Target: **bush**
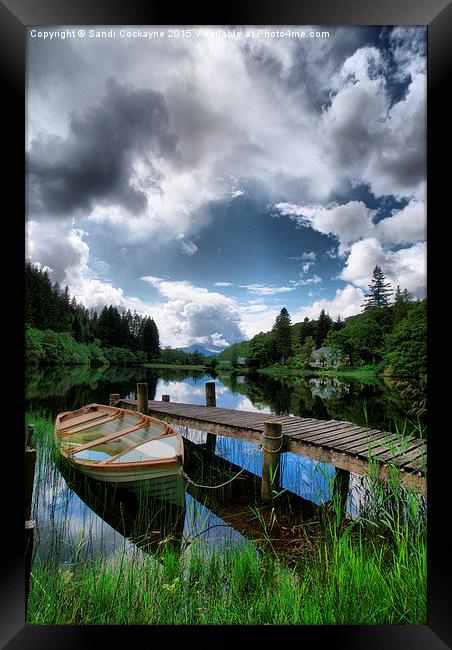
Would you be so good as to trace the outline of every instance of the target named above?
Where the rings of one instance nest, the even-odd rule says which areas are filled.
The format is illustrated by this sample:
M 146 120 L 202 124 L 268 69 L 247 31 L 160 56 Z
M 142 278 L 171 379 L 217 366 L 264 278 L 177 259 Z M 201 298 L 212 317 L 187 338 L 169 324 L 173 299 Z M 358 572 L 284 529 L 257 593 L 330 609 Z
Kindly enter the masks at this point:
M 100 346 L 100 341 L 96 338 L 95 341 L 88 346 L 90 357 L 90 361 L 91 365 L 95 366 L 99 366 L 108 365 L 108 362 L 103 349 Z
M 88 346 L 81 343 L 77 343 L 69 333 L 63 332 L 58 333 L 51 330 L 40 331 L 33 328 L 26 329 L 26 361 L 35 365 L 88 365 L 90 362 L 90 350 Z
M 131 350 L 115 347 L 114 347 L 104 349 L 104 354 L 106 359 L 110 365 L 133 365 L 137 364 L 137 358 Z
M 33 328 L 27 328 L 25 334 L 25 341 L 26 359 L 29 364 L 38 365 L 42 363 L 45 357 L 45 352 L 43 344 L 43 332 Z

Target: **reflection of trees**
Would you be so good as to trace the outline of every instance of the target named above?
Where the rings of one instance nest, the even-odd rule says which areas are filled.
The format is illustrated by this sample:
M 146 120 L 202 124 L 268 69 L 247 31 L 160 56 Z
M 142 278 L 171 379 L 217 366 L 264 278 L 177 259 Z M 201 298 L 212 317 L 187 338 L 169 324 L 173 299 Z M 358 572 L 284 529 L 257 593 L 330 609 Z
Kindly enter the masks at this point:
M 96 402 L 100 404 L 108 404 L 110 393 L 119 393 L 122 397 L 135 394 L 137 382 L 146 382 L 148 386 L 148 393 L 149 399 L 154 399 L 159 378 L 169 381 L 173 380 L 183 381 L 188 378 L 201 381 L 205 375 L 202 371 L 144 368 L 146 367 L 113 367 L 93 368 L 82 366 L 77 366 L 72 368 L 62 367 L 27 368 L 26 379 L 26 398 L 28 410 L 41 410 L 49 413 L 53 418 L 56 413 L 77 408 L 85 404 Z
M 299 376 L 274 377 L 260 373 L 248 373 L 243 383 L 239 383 L 235 374 L 220 376 L 221 382 L 233 392 L 246 396 L 256 408 L 269 407 L 273 413 L 280 415 L 291 413 L 302 417 L 343 420 L 383 430 L 394 429 L 394 423 L 403 428 L 405 421 L 417 423 L 418 414 L 423 424 L 426 415 L 417 407 L 422 406 L 423 392 L 421 386 L 401 386 L 367 377 L 359 379 Z M 201 385 L 211 378 L 202 371 L 178 369 L 130 368 L 115 367 L 101 368 L 82 367 L 71 368 L 35 368 L 27 370 L 27 409 L 32 410 L 43 410 L 53 418 L 59 412 L 76 408 L 91 402 L 108 403 L 110 393 L 118 393 L 122 396 L 134 396 L 137 382 L 147 382 L 149 399 L 155 399 L 158 380 L 183 382 L 188 380 L 192 383 Z
M 239 385 L 233 377 L 221 376 L 221 381 L 234 392 L 243 394 L 257 407 L 264 405 L 269 407 L 274 413 L 282 415 L 289 413 L 303 417 L 319 419 L 333 419 L 353 422 L 361 426 L 367 426 L 383 430 L 394 430 L 396 424 L 402 431 L 406 421 L 417 421 L 410 415 L 406 392 L 404 400 L 399 392 L 389 385 L 373 378 L 356 379 L 329 377 L 288 376 L 283 378 L 278 378 L 258 373 L 247 375 L 245 383 Z M 407 433 L 413 428 L 408 424 Z

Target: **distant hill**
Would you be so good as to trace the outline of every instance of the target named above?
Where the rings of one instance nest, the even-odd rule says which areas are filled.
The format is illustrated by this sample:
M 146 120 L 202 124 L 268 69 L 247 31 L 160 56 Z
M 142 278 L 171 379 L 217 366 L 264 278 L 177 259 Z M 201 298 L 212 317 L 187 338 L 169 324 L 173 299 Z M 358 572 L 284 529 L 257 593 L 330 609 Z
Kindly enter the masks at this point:
M 216 356 L 228 348 L 224 346 L 211 345 L 207 347 L 201 344 L 192 344 L 192 345 L 176 349 L 189 353 L 193 353 L 198 352 L 206 356 Z

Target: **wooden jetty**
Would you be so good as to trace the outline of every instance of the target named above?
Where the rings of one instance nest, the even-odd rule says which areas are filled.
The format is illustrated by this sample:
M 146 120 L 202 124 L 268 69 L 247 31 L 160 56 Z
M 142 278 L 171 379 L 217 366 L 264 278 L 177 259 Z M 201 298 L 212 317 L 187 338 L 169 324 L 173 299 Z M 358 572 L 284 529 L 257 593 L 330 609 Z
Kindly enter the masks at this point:
M 337 484 L 342 492 L 347 492 L 350 472 L 363 476 L 371 475 L 383 480 L 392 478 L 395 467 L 402 484 L 426 496 L 426 468 L 427 444 L 426 439 L 380 431 L 372 428 L 362 427 L 349 422 L 331 420 L 327 421 L 291 416 L 277 416 L 264 413 L 221 408 L 209 405 L 197 405 L 172 402 L 166 394 L 163 401 L 147 400 L 147 411 L 154 416 L 172 423 L 208 432 L 207 448 L 214 449 L 212 438 L 221 435 L 249 441 L 263 446 L 262 481 L 262 499 L 267 500 L 271 497 L 270 476 L 274 479 L 274 472 L 269 472 L 269 466 L 278 469 L 280 453 L 290 452 L 335 466 L 337 475 Z M 120 408 L 137 409 L 138 401 L 129 399 L 113 399 Z M 213 391 L 216 382 L 206 382 L 206 404 L 214 404 Z

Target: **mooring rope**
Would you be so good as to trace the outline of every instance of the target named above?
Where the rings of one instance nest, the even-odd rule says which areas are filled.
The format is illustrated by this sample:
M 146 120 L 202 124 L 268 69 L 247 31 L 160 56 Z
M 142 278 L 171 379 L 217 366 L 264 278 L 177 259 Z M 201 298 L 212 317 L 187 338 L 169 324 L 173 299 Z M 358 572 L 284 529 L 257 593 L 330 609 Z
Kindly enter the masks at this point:
M 262 446 L 264 451 L 268 453 L 279 453 L 283 447 L 284 443 L 284 435 L 282 434 L 279 436 L 267 436 L 264 431 L 263 437 L 264 439 L 275 440 L 280 440 L 282 441 L 278 449 L 274 450 L 267 449 L 263 444 Z
M 183 470 L 182 474 L 187 481 L 195 487 L 206 489 L 217 489 L 225 486 L 230 483 L 238 477 L 249 465 L 252 459 L 256 456 L 258 452 L 262 447 L 262 445 L 258 445 L 256 450 L 250 457 L 248 461 L 244 466 L 237 474 L 227 481 L 219 485 L 212 486 L 200 485 L 193 482 L 187 475 Z

